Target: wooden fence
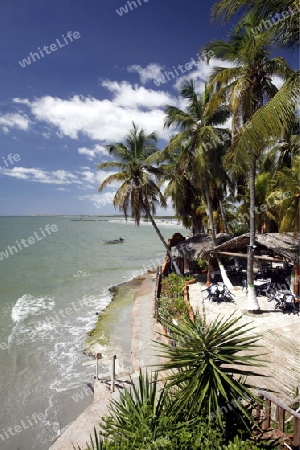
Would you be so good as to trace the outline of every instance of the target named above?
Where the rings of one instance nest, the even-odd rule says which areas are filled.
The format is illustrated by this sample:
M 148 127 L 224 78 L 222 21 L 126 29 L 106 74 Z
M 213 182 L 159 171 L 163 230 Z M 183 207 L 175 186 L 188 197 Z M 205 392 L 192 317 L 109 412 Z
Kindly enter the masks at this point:
M 293 425 L 293 432 L 288 434 L 292 434 L 292 447 L 291 445 L 292 450 L 300 450 L 300 413 L 294 410 L 269 392 L 262 390 L 258 390 L 258 396 L 263 400 L 263 404 L 257 406 L 256 415 L 262 423 L 262 430 L 265 431 L 270 430 L 272 422 L 272 428 L 278 429 L 282 435 L 286 432 L 286 419 L 288 415 Z M 299 403 L 300 399 L 299 397 L 294 400 L 292 404 Z

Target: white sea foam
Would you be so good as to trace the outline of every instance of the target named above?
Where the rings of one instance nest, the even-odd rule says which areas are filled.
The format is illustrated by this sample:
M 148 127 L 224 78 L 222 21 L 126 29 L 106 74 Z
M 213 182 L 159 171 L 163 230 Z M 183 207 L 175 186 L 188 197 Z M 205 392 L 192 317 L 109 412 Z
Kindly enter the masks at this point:
M 18 322 L 25 319 L 30 316 L 36 316 L 46 311 L 53 310 L 55 306 L 55 302 L 52 298 L 48 297 L 42 297 L 38 298 L 33 296 L 29 294 L 25 294 L 18 299 L 16 303 L 12 309 L 11 317 L 14 322 Z

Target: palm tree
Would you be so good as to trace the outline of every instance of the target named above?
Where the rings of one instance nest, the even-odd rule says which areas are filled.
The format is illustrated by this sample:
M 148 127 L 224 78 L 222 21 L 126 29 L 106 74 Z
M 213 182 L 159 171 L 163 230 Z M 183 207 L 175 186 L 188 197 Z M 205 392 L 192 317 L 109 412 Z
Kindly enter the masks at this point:
M 198 191 L 203 192 L 205 196 L 214 247 L 217 245 L 215 221 L 213 215 L 213 203 L 212 199 L 213 187 L 216 180 L 225 177 L 222 162 L 222 157 L 227 146 L 230 140 L 230 131 L 216 127 L 225 123 L 230 116 L 230 112 L 225 106 L 221 105 L 212 112 L 205 114 L 206 108 L 209 101 L 209 96 L 206 88 L 203 93 L 197 94 L 195 90 L 195 85 L 193 81 L 184 81 L 181 91 L 181 95 L 187 102 L 187 107 L 185 111 L 173 106 L 168 105 L 165 110 L 166 114 L 165 127 L 177 126 L 180 131 L 171 140 L 169 144 L 169 149 L 176 148 L 180 145 L 183 149 L 178 165 L 177 170 L 184 174 L 190 179 L 192 184 Z M 229 289 L 233 287 L 219 258 L 218 261 L 221 272 L 223 280 Z
M 236 13 L 240 11 L 251 11 L 254 15 L 256 19 L 256 25 L 261 28 L 262 32 L 267 32 L 274 42 L 280 44 L 284 47 L 296 47 L 299 43 L 299 17 L 297 13 L 299 13 L 299 2 L 296 0 L 286 0 L 283 4 L 282 0 L 220 0 L 212 6 L 212 14 L 213 18 L 227 21 Z
M 242 401 L 246 400 L 248 404 L 255 400 L 245 377 L 258 375 L 251 369 L 263 365 L 257 354 L 258 342 L 259 337 L 249 334 L 250 328 L 243 323 L 239 323 L 240 317 L 222 319 L 218 318 L 210 323 L 198 313 L 194 322 L 188 319 L 176 325 L 168 323 L 169 337 L 177 342 L 175 347 L 164 343 L 156 344 L 162 347 L 161 354 L 167 361 L 160 366 L 160 370 L 166 371 L 167 387 L 173 395 L 173 409 L 175 414 L 183 413 L 187 419 L 200 414 L 216 420 L 221 428 L 225 427 L 228 431 L 238 416 L 243 422 L 245 418 L 251 423 L 251 414 Z
M 226 156 L 227 166 L 232 167 L 240 174 L 247 170 L 249 175 L 250 215 L 250 240 L 248 248 L 247 263 L 248 297 L 248 310 L 254 312 L 260 310 L 254 288 L 254 275 L 253 271 L 254 257 L 255 227 L 255 187 L 256 165 L 259 154 L 268 143 L 263 136 L 257 136 L 256 148 L 253 148 L 249 142 L 240 144 L 244 132 L 248 129 L 248 135 L 252 130 L 252 118 L 255 112 L 262 108 L 266 98 L 273 98 L 277 91 L 271 77 L 276 75 L 285 78 L 291 76 L 292 71 L 282 58 L 276 58 L 270 59 L 267 49 L 268 37 L 263 33 L 253 37 L 250 26 L 256 22 L 250 14 L 246 21 L 232 30 L 227 41 L 216 41 L 206 45 L 206 50 L 213 50 L 215 56 L 233 63 L 234 67 L 228 68 L 215 68 L 208 87 L 213 94 L 208 107 L 208 111 L 214 110 L 228 100 L 229 106 L 232 112 L 232 133 L 233 141 L 231 147 Z
M 191 228 L 194 235 L 203 231 L 203 225 L 202 220 L 206 213 L 201 210 L 202 200 L 201 192 L 192 185 L 190 178 L 185 172 L 180 170 L 180 164 L 184 151 L 183 147 L 174 148 L 172 145 L 172 139 L 165 149 L 154 154 L 148 159 L 152 163 L 159 164 L 160 173 L 158 175 L 158 179 L 164 183 L 167 182 L 167 185 L 164 191 L 164 197 L 172 199 L 173 205 L 177 216 L 186 228 Z
M 295 14 L 285 15 L 277 24 L 270 27 L 264 33 L 260 33 L 259 36 L 264 35 L 270 43 L 274 42 L 280 44 L 284 47 L 298 48 L 299 44 L 299 24 L 297 11 L 299 6 L 297 0 L 288 0 L 283 4 L 281 0 L 271 0 L 267 2 L 264 0 L 221 0 L 213 5 L 212 12 L 213 18 L 228 21 L 237 11 L 251 11 L 256 19 L 252 24 L 252 31 L 257 25 L 261 25 L 260 21 L 264 21 L 268 22 L 270 16 L 274 16 L 277 12 L 287 11 L 291 9 L 295 11 Z M 251 120 L 251 128 L 245 129 L 239 137 L 240 139 L 239 145 L 246 147 L 250 143 L 254 149 L 260 145 L 261 137 L 266 139 L 270 136 L 281 134 L 283 138 L 285 134 L 291 128 L 294 120 L 295 110 L 300 93 L 299 76 L 299 71 L 291 73 L 283 86 L 267 104 L 255 112 Z
M 280 213 L 279 228 L 279 232 L 288 232 L 292 231 L 295 233 L 299 233 L 300 223 L 300 181 L 299 177 L 300 169 L 300 156 L 296 156 L 293 162 L 292 168 L 288 168 L 284 167 L 275 173 L 272 185 L 272 189 L 267 198 L 267 200 L 273 202 L 276 207 L 277 213 Z
M 137 125 L 133 122 L 133 127 L 126 139 L 126 143 L 109 144 L 108 147 L 110 154 L 116 157 L 119 161 L 111 161 L 102 163 L 98 165 L 98 169 L 117 169 L 121 170 L 110 175 L 100 184 L 99 191 L 101 191 L 110 184 L 116 182 L 121 184 L 115 194 L 113 202 L 114 207 L 118 207 L 124 213 L 126 220 L 130 211 L 132 216 L 135 220 L 136 225 L 140 224 L 141 215 L 144 213 L 151 222 L 162 243 L 166 249 L 171 261 L 173 260 L 171 250 L 165 241 L 153 217 L 156 211 L 156 206 L 167 207 L 166 201 L 155 181 L 155 175 L 158 173 L 158 169 L 154 167 L 148 162 L 148 158 L 154 153 L 158 151 L 157 144 L 158 139 L 156 133 L 152 133 L 147 135 L 143 129 L 139 130 Z M 176 271 L 180 273 L 175 263 L 173 261 Z
M 230 141 L 230 134 L 226 129 L 217 128 L 217 125 L 221 125 L 225 123 L 230 115 L 229 111 L 223 106 L 219 107 L 212 113 L 208 115 L 203 114 L 209 99 L 207 91 L 198 95 L 195 90 L 195 86 L 193 81 L 184 81 L 181 91 L 181 96 L 188 102 L 186 112 L 176 107 L 168 105 L 165 110 L 166 114 L 165 127 L 177 126 L 180 130 L 178 134 L 171 140 L 170 145 L 176 147 L 176 145 L 182 145 L 183 150 L 181 158 L 177 167 L 190 177 L 191 182 L 197 189 L 201 189 L 205 195 L 212 234 L 213 243 L 216 247 L 216 232 L 213 217 L 213 209 L 210 188 L 216 176 L 216 172 L 220 173 L 222 167 L 219 157 L 218 165 L 215 162 L 221 154 L 220 149 L 226 145 L 226 142 Z

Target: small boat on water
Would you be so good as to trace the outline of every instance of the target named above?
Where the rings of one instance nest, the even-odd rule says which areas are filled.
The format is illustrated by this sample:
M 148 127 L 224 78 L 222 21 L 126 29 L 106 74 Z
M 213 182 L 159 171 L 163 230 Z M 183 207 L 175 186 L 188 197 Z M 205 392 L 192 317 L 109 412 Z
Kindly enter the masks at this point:
M 114 240 L 110 240 L 104 242 L 107 244 L 112 244 L 123 243 L 124 241 L 124 240 L 121 236 L 120 238 Z

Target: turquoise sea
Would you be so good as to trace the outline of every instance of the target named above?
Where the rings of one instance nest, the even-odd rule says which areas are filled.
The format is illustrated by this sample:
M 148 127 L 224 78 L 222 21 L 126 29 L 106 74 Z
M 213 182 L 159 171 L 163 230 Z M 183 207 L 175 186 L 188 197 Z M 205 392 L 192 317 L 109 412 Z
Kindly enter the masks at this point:
M 91 401 L 92 397 L 86 387 L 86 383 L 93 382 L 94 366 L 84 364 L 90 359 L 83 354 L 86 332 L 92 329 L 97 319 L 96 312 L 101 313 L 111 301 L 110 287 L 128 280 L 149 268 L 155 269 L 162 262 L 165 252 L 151 225 L 143 223 L 139 228 L 118 218 L 96 217 L 45 216 L 41 217 L 0 217 L 0 402 L 0 450 L 47 450 L 53 441 L 71 421 L 75 419 Z M 186 236 L 188 231 L 166 221 L 159 227 L 166 239 L 179 230 Z M 121 237 L 125 239 L 123 244 L 107 245 L 104 241 Z M 118 364 L 121 371 L 123 362 L 119 357 Z

